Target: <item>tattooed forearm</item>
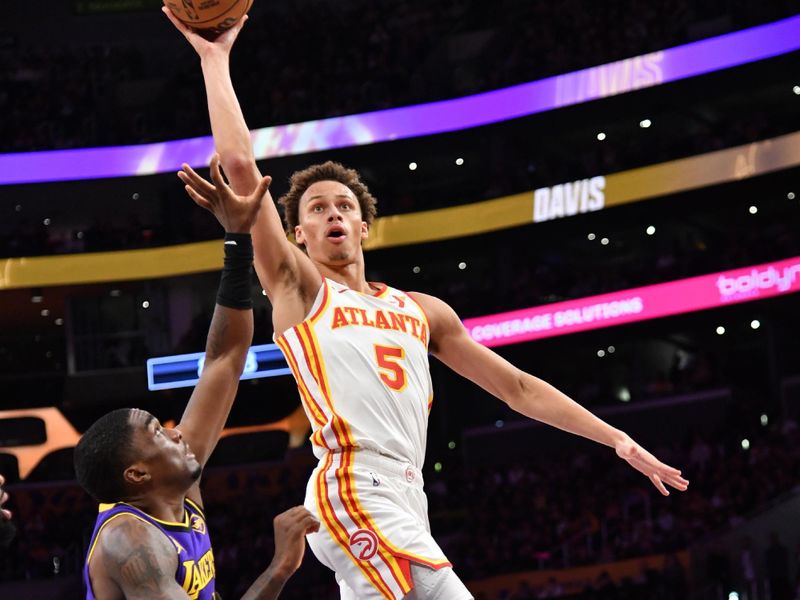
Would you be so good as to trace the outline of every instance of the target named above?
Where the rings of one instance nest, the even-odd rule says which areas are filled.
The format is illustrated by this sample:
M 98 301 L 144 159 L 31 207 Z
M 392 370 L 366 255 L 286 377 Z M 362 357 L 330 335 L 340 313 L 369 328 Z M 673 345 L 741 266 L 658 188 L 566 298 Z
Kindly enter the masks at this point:
M 231 344 L 231 339 L 226 339 L 230 323 L 230 316 L 229 311 L 234 310 L 217 305 L 215 309 L 207 339 L 206 350 L 206 360 L 215 358 L 221 355 Z

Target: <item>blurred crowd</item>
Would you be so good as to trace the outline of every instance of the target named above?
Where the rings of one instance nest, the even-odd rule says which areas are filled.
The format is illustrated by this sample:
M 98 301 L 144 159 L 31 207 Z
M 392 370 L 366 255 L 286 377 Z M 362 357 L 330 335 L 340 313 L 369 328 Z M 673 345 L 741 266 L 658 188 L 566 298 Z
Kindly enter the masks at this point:
M 233 75 L 251 127 L 290 123 L 455 97 L 510 85 L 625 58 L 789 16 L 794 10 L 791 0 L 777 0 L 767 3 L 750 0 L 714 0 L 703 2 L 661 0 L 644 4 L 633 0 L 618 1 L 598 12 L 590 0 L 572 0 L 555 4 L 546 0 L 487 2 L 402 0 L 384 8 L 364 0 L 344 2 L 257 3 L 236 50 Z M 61 42 L 49 39 L 47 45 L 14 47 L 0 51 L 0 112 L 6 116 L 0 123 L 0 152 L 8 152 L 140 143 L 208 134 L 208 127 L 199 69 L 185 67 L 193 63 L 188 45 L 165 62 L 154 45 L 127 42 L 91 47 L 66 37 Z M 163 35 L 179 36 L 164 26 Z
M 664 498 L 643 478 L 609 452 L 598 448 L 588 453 L 548 454 L 527 463 L 470 466 L 451 459 L 440 472 L 425 475 L 430 519 L 434 535 L 465 580 L 477 580 L 501 574 L 593 564 L 679 551 L 710 533 L 740 524 L 749 514 L 795 486 L 800 472 L 800 458 L 795 451 L 800 439 L 797 423 L 788 421 L 779 426 L 741 425 L 711 433 L 695 434 L 681 442 L 653 449 L 665 462 L 680 465 L 692 482 L 688 492 Z M 314 463 L 302 452 L 285 464 L 213 469 L 205 477 L 204 494 L 215 550 L 219 587 L 223 597 L 235 597 L 263 570 L 273 551 L 272 517 L 302 500 L 307 477 Z M 11 551 L 0 555 L 0 578 L 11 580 L 67 576 L 78 572 L 97 508 L 73 483 L 15 487 L 12 496 L 20 533 Z M 687 574 L 672 556 L 661 573 L 643 572 L 640 578 L 623 584 L 601 576 L 589 586 L 590 591 L 663 586 L 672 591 L 662 598 L 686 598 Z M 326 598 L 336 592 L 332 574 L 314 560 L 307 560 L 283 598 Z M 576 590 L 551 583 L 539 590 L 524 585 L 497 598 L 553 598 Z M 785 539 L 781 543 L 794 548 L 800 541 Z M 749 437 L 749 449 L 743 450 L 741 437 Z M 786 563 L 794 573 L 794 557 Z M 627 597 L 590 595 L 578 597 Z M 737 560 L 733 554 L 722 559 Z

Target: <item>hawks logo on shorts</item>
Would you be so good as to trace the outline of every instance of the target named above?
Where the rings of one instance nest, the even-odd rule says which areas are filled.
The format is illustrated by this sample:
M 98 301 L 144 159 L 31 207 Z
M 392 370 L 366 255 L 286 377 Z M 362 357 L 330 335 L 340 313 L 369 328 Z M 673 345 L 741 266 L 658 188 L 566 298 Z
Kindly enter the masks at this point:
M 377 537 L 372 531 L 365 529 L 359 529 L 350 536 L 349 544 L 353 552 L 358 559 L 367 561 L 373 558 L 377 552 L 379 542 Z

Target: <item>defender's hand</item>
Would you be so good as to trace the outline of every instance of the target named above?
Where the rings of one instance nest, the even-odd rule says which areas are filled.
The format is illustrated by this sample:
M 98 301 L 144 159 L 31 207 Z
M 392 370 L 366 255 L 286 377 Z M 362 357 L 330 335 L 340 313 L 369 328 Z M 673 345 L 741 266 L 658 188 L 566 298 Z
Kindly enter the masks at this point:
M 681 477 L 681 471 L 663 463 L 650 453 L 626 435 L 615 447 L 617 455 L 626 461 L 634 468 L 649 478 L 662 495 L 668 496 L 669 492 L 664 483 L 680 491 L 685 491 L 688 487 L 689 481 Z
M 4 491 L 2 486 L 5 484 L 5 478 L 0 474 L 0 520 L 9 520 L 13 517 L 11 511 L 1 508 L 4 504 L 9 498 L 8 493 Z
M 211 40 L 207 39 L 176 18 L 168 7 L 163 6 L 162 10 L 179 32 L 181 32 L 197 53 L 201 59 L 212 53 L 221 51 L 227 55 L 230 51 L 241 30 L 248 18 L 245 14 L 237 23 Z
M 182 181 L 189 196 L 200 206 L 212 212 L 227 232 L 236 233 L 249 233 L 251 228 L 254 223 L 268 189 L 271 182 L 271 177 L 267 176 L 262 179 L 253 193 L 245 197 L 236 195 L 224 179 L 220 169 L 220 156 L 216 153 L 212 158 L 210 169 L 212 184 L 199 175 L 187 164 L 182 164 L 182 171 L 178 171 L 178 176 Z
M 302 561 L 305 549 L 305 535 L 319 530 L 320 524 L 312 514 L 302 506 L 297 506 L 277 516 L 274 520 L 275 552 L 273 563 L 276 573 L 281 577 L 287 579 L 299 568 Z

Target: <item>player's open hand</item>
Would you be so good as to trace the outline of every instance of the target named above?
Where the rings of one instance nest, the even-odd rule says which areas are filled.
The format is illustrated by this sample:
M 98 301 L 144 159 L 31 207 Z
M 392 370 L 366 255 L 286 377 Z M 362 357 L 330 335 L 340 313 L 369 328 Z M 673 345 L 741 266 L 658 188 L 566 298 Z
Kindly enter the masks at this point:
M 13 517 L 11 511 L 1 508 L 9 498 L 8 494 L 3 488 L 5 481 L 4 477 L 0 474 L 0 520 L 9 520 Z
M 316 518 L 306 509 L 302 506 L 297 506 L 275 517 L 274 522 L 275 552 L 273 562 L 276 572 L 287 579 L 300 567 L 305 550 L 305 535 L 318 531 L 320 525 Z
M 254 192 L 247 197 L 236 195 L 224 179 L 220 169 L 220 156 L 216 154 L 211 158 L 210 173 L 213 184 L 209 182 L 199 175 L 187 164 L 182 164 L 182 170 L 178 172 L 178 176 L 185 185 L 186 191 L 196 204 L 212 212 L 227 232 L 236 233 L 249 233 L 268 190 L 272 178 L 268 176 L 262 178 Z
M 248 18 L 245 14 L 237 23 L 211 40 L 203 36 L 176 18 L 168 7 L 163 6 L 162 10 L 179 32 L 180 31 L 202 59 L 213 52 L 222 51 L 226 54 L 229 54 L 232 47 L 240 32 Z
M 663 463 L 629 437 L 625 437 L 615 448 L 617 455 L 637 470 L 649 478 L 662 495 L 668 496 L 669 492 L 664 484 L 680 491 L 685 491 L 688 487 L 689 481 L 681 477 L 681 471 Z

